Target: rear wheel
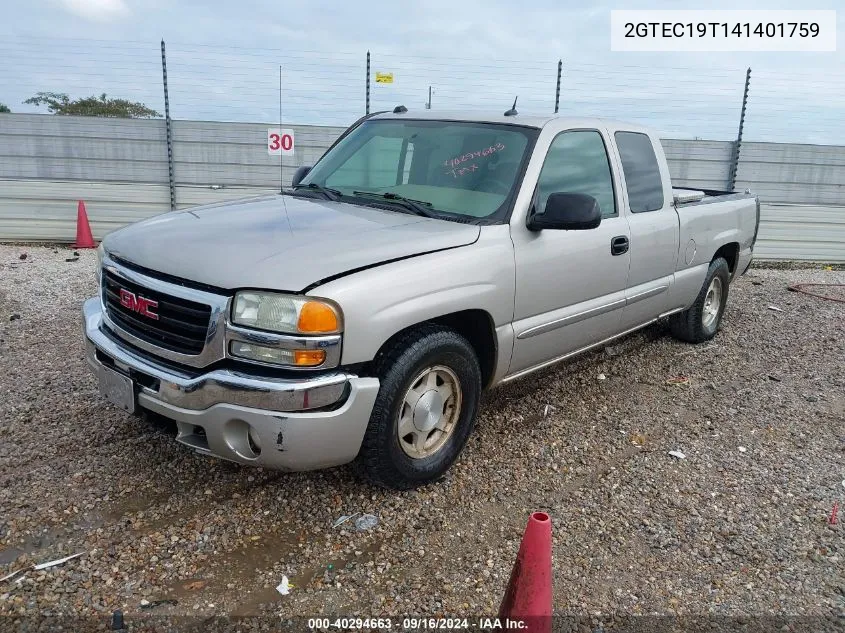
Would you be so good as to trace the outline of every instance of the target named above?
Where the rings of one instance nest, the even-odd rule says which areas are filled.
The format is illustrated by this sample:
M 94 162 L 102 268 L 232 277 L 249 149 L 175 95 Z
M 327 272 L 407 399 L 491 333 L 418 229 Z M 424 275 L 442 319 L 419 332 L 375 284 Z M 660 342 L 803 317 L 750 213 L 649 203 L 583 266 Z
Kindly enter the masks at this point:
M 481 372 L 474 350 L 466 339 L 451 329 L 435 325 L 425 325 L 400 335 L 376 361 L 376 370 L 380 380 L 380 388 L 357 462 L 359 468 L 372 482 L 384 487 L 399 489 L 413 488 L 440 478 L 458 457 L 473 429 L 481 390 Z
M 673 335 L 680 340 L 692 343 L 699 343 L 712 339 L 718 330 L 727 300 L 730 276 L 729 266 L 724 258 L 719 257 L 713 260 L 710 265 L 703 285 L 693 305 L 685 311 L 673 315 L 670 319 L 670 327 Z

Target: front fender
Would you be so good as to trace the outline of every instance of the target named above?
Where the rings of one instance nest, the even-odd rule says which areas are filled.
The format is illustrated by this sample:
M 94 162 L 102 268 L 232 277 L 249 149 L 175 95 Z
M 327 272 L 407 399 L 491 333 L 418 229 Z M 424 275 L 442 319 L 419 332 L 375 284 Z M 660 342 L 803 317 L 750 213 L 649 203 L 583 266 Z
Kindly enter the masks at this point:
M 342 307 L 344 321 L 342 365 L 371 361 L 386 341 L 398 332 L 416 324 L 459 311 L 473 309 L 488 312 L 498 332 L 512 321 L 514 300 L 514 267 L 513 248 L 507 225 L 483 227 L 478 241 L 470 245 L 409 258 L 353 273 L 312 289 L 309 294 L 332 299 Z M 509 359 L 511 350 L 499 349 Z

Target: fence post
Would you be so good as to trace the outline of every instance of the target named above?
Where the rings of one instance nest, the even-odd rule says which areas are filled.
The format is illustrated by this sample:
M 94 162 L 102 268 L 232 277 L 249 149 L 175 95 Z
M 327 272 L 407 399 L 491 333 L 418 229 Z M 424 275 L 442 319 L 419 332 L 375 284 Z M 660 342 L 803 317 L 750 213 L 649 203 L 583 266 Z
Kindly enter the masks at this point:
M 557 70 L 556 92 L 555 101 L 555 107 L 554 111 L 556 115 L 559 111 L 559 104 L 561 83 L 562 73 L 562 60 L 559 59 Z
M 370 111 L 370 52 L 368 49 L 366 57 L 366 99 L 365 114 L 369 115 Z
M 730 172 L 728 187 L 728 191 L 733 192 L 735 188 L 740 154 L 743 130 L 746 112 L 749 89 L 751 72 L 750 66 L 747 70 L 744 88 L 743 98 L 741 110 L 737 137 L 734 148 Z
M 165 109 L 166 137 L 168 164 L 169 187 L 170 197 L 170 206 L 171 210 L 176 210 L 176 205 L 172 143 L 172 127 L 169 108 L 169 101 L 166 62 L 165 42 L 162 38 L 161 43 L 161 51 L 162 69 Z

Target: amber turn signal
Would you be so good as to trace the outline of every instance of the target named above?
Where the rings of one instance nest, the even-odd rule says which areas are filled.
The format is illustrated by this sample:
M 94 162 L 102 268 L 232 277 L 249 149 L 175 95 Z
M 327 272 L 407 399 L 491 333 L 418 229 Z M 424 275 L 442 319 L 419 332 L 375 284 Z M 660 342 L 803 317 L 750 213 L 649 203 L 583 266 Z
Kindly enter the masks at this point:
M 308 334 L 329 333 L 339 332 L 340 328 L 339 318 L 336 310 L 326 303 L 314 301 L 307 301 L 301 308 L 299 315 L 297 328 L 300 332 Z M 325 356 L 325 352 L 321 353 Z
M 323 363 L 326 357 L 326 352 L 323 350 L 294 350 L 294 364 L 297 366 L 317 366 Z

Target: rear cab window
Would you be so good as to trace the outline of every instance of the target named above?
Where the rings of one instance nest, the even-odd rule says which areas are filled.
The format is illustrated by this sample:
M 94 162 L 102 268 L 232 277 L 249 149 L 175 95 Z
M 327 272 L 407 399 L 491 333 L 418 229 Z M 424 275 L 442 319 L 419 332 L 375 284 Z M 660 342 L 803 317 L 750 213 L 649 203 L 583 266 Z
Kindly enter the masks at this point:
M 615 138 L 622 163 L 630 210 L 634 213 L 653 211 L 661 209 L 664 203 L 663 184 L 657 159 L 651 139 L 647 134 L 636 132 L 621 132 L 615 132 Z

